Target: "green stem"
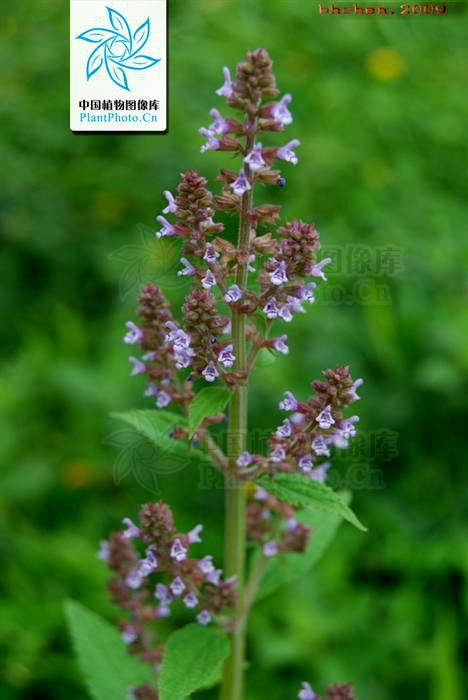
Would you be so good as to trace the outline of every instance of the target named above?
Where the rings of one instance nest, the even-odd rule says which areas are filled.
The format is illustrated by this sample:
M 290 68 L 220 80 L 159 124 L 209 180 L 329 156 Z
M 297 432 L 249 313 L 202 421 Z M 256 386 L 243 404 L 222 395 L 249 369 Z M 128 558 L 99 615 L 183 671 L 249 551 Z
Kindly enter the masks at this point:
M 247 441 L 248 386 L 239 386 L 230 403 L 228 430 L 228 449 L 229 471 L 225 486 L 225 562 L 226 576 L 237 576 L 237 606 L 233 628 L 231 632 L 231 653 L 225 664 L 220 700 L 243 700 L 243 681 L 245 646 L 245 625 L 236 624 L 243 614 L 242 596 L 244 587 L 246 535 L 246 484 L 235 477 L 237 468 L 236 461 L 239 455 L 246 449 Z M 233 310 L 232 324 L 233 351 L 236 358 L 235 370 L 245 372 L 247 368 L 247 351 L 245 335 L 245 315 Z M 248 214 L 252 205 L 252 193 L 250 189 L 242 197 L 240 217 L 238 249 L 244 253 L 248 252 L 249 246 L 250 226 Z M 238 266 L 236 282 L 241 289 L 246 289 L 248 272 L 246 263 Z M 252 143 L 248 143 L 248 148 L 252 148 Z

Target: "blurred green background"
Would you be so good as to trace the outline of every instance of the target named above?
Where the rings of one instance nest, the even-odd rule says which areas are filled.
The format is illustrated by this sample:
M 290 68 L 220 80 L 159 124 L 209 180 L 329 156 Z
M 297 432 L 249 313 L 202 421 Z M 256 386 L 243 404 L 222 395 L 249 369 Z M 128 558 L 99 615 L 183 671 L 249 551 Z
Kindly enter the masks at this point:
M 462 659 L 467 653 L 467 481 L 464 470 L 468 353 L 466 291 L 466 125 L 468 118 L 466 23 L 464 16 L 383 18 L 319 17 L 315 0 L 262 0 L 240 3 L 229 0 L 170 0 L 170 130 L 168 136 L 75 136 L 68 131 L 68 4 L 32 0 L 3 7 L 1 38 L 1 250 L 0 498 L 0 694 L 1 700 L 82 698 L 84 693 L 70 648 L 62 611 L 63 600 L 71 596 L 111 619 L 116 617 L 104 590 L 106 573 L 95 557 L 97 541 L 146 501 L 160 496 L 172 503 L 181 528 L 205 521 L 207 550 L 221 554 L 222 491 L 201 487 L 198 472 L 167 467 L 163 461 L 132 471 L 117 484 L 113 475 L 121 457 L 121 428 L 107 416 L 112 411 L 146 406 L 140 378 L 129 379 L 122 324 L 133 315 L 139 281 L 159 281 L 177 305 L 186 291 L 175 277 L 178 251 L 153 239 L 154 217 L 163 209 L 162 189 L 175 189 L 180 171 L 198 167 L 214 181 L 217 167 L 230 164 L 230 157 L 199 153 L 198 127 L 209 123 L 208 109 L 223 106 L 213 92 L 222 83 L 221 68 L 239 61 L 246 50 L 263 44 L 273 55 L 280 90 L 293 93 L 294 124 L 274 142 L 300 138 L 300 166 L 285 165 L 286 188 L 267 188 L 259 197 L 282 204 L 285 216 L 314 221 L 335 261 L 318 303 L 284 330 L 290 333 L 291 355 L 258 367 L 250 423 L 263 430 L 278 424 L 277 399 L 286 388 L 307 397 L 308 384 L 322 369 L 344 363 L 366 381 L 358 407 L 362 439 L 339 467 L 340 482 L 355 487 L 354 508 L 370 530 L 365 536 L 346 524 L 314 574 L 262 602 L 252 617 L 247 700 L 294 698 L 303 679 L 321 691 L 327 682 L 354 682 L 359 700 L 461 700 L 468 697 Z

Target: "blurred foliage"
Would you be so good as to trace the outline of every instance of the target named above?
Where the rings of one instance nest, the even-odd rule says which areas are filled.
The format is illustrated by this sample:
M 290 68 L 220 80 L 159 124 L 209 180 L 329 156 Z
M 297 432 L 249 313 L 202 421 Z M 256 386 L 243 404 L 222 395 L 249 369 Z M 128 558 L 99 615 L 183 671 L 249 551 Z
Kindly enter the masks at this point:
M 468 355 L 466 289 L 467 238 L 463 231 L 466 197 L 466 125 L 468 118 L 466 27 L 463 16 L 384 18 L 319 17 L 315 1 L 170 0 L 170 130 L 167 136 L 72 135 L 68 129 L 67 59 L 68 45 L 67 4 L 33 0 L 3 7 L 1 38 L 1 273 L 0 478 L 0 683 L 2 700 L 78 700 L 84 694 L 65 629 L 61 602 L 70 596 L 110 619 L 116 616 L 104 593 L 105 571 L 95 557 L 97 541 L 147 499 L 156 498 L 151 481 L 133 473 L 114 481 L 119 426 L 107 416 L 112 411 L 146 407 L 140 378 L 130 380 L 122 337 L 124 321 L 133 315 L 137 283 L 149 278 L 161 281 L 177 306 L 185 293 L 173 274 L 178 252 L 170 245 L 159 246 L 148 232 L 163 204 L 162 189 L 174 189 L 181 170 L 196 166 L 213 179 L 223 157 L 199 154 L 198 126 L 207 125 L 224 64 L 232 66 L 248 48 L 265 45 L 274 57 L 280 88 L 294 94 L 295 124 L 277 140 L 301 139 L 299 167 L 286 166 L 287 188 L 266 190 L 259 197 L 283 204 L 284 214 L 316 222 L 335 264 L 317 305 L 290 326 L 290 357 L 263 361 L 255 376 L 250 422 L 261 430 L 278 424 L 277 398 L 286 388 L 306 397 L 309 381 L 327 367 L 346 362 L 366 381 L 359 406 L 363 443 L 340 466 L 334 478 L 355 490 L 354 508 L 370 530 L 365 535 L 346 525 L 314 574 L 262 601 L 251 619 L 248 700 L 293 698 L 302 679 L 321 689 L 326 682 L 355 682 L 358 700 L 461 700 L 468 695 L 461 659 L 467 655 L 467 481 L 464 471 Z M 182 528 L 205 521 L 207 549 L 221 557 L 222 492 L 203 475 L 177 464 L 165 469 L 163 455 L 151 462 L 160 494 L 173 505 Z

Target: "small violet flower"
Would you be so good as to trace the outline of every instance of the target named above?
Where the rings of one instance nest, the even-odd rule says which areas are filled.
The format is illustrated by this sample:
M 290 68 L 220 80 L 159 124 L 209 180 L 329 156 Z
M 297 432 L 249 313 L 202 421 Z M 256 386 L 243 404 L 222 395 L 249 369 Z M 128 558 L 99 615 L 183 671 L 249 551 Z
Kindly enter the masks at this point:
M 171 594 L 168 587 L 164 584 L 158 583 L 155 588 L 155 592 L 154 594 L 155 598 L 159 600 L 163 604 L 169 604 L 172 600 Z
M 279 445 L 274 448 L 275 449 L 271 452 L 270 457 L 271 461 L 276 462 L 280 462 L 285 459 L 286 454 L 283 446 Z
M 327 472 L 331 465 L 330 462 L 325 462 L 311 471 L 310 477 L 311 479 L 320 483 L 324 483 L 326 479 Z
M 292 393 L 287 391 L 288 392 L 284 392 L 284 398 L 279 404 L 279 409 L 287 411 L 295 411 L 299 408 L 299 403 Z
M 279 314 L 280 310 L 277 304 L 275 299 L 270 299 L 267 303 L 263 308 L 263 310 L 269 320 L 277 318 Z
M 110 549 L 109 544 L 107 540 L 101 540 L 99 544 L 99 549 L 96 555 L 96 557 L 100 560 L 105 561 L 107 562 L 109 558 L 110 554 Z
M 204 278 L 202 278 L 201 283 L 204 288 L 208 290 L 209 289 L 213 286 L 216 285 L 216 279 L 213 273 L 209 270 L 208 270 Z
M 275 349 L 282 354 L 287 355 L 289 352 L 289 348 L 287 344 L 287 339 L 288 341 L 287 335 L 282 335 L 274 340 L 273 345 L 274 349 Z
M 301 300 L 306 301 L 312 304 L 315 302 L 315 297 L 312 290 L 316 288 L 317 285 L 312 282 L 300 288 L 300 296 Z
M 290 94 L 286 94 L 279 102 L 274 105 L 271 114 L 273 119 L 281 124 L 281 126 L 286 126 L 292 123 L 293 119 L 291 114 L 287 106 L 292 101 L 292 97 Z
M 193 544 L 202 542 L 200 535 L 200 534 L 203 529 L 203 525 L 201 524 L 197 524 L 188 534 L 188 540 L 190 544 Z
M 206 381 L 211 383 L 215 381 L 215 380 L 219 375 L 219 373 L 215 365 L 211 360 L 202 372 L 202 374 Z
M 189 609 L 191 609 L 195 608 L 198 604 L 198 599 L 194 593 L 189 593 L 183 598 L 183 602 L 185 606 Z
M 210 623 L 212 618 L 210 614 L 207 610 L 204 610 L 198 614 L 196 618 L 197 622 L 201 625 L 205 626 L 209 624 Z
M 171 224 L 163 216 L 159 216 L 155 218 L 162 226 L 161 230 L 155 234 L 158 239 L 163 237 L 170 236 L 175 236 L 176 232 L 175 227 Z
M 182 579 L 179 576 L 174 579 L 170 585 L 170 588 L 174 596 L 179 596 L 182 594 L 186 587 Z
M 276 431 L 276 435 L 279 437 L 286 438 L 291 436 L 292 432 L 292 425 L 289 419 L 285 419 L 282 424 L 278 427 Z
M 224 80 L 224 84 L 215 93 L 220 96 L 224 96 L 229 99 L 233 93 L 233 85 L 229 69 L 225 66 L 223 69 Z
M 122 631 L 121 636 L 121 638 L 123 642 L 127 645 L 128 645 L 134 642 L 137 638 L 137 634 L 135 630 L 132 626 L 128 626 Z
M 286 263 L 283 261 L 280 262 L 274 259 L 273 260 L 277 267 L 271 272 L 269 274 L 270 280 L 275 286 L 279 286 L 283 284 L 288 282 L 288 278 L 286 272 Z
M 214 134 L 226 134 L 229 130 L 229 123 L 225 120 L 217 109 L 212 108 L 209 113 L 214 120 L 212 124 L 208 128 L 209 131 Z
M 295 153 L 293 149 L 297 148 L 300 144 L 300 140 L 294 139 L 284 146 L 279 148 L 276 152 L 276 156 L 278 159 L 290 162 L 296 166 L 299 160 Z
M 235 195 L 241 198 L 245 192 L 251 190 L 251 186 L 245 175 L 244 171 L 241 171 L 237 179 L 232 183 L 231 182 L 231 187 Z
M 187 548 L 182 545 L 180 539 L 176 539 L 173 544 L 170 551 L 170 556 L 174 559 L 179 562 L 184 561 L 187 557 Z
M 200 152 L 203 153 L 209 150 L 218 150 L 220 144 L 219 139 L 214 136 L 212 131 L 203 127 L 198 130 L 200 134 L 207 139 L 207 142 L 200 147 Z
M 130 321 L 125 324 L 128 329 L 128 333 L 124 336 L 124 342 L 128 344 L 135 344 L 140 343 L 143 339 L 143 333 L 141 329 L 136 326 L 133 322 Z
M 170 404 L 172 400 L 172 397 L 166 392 L 162 390 L 158 392 L 157 397 L 156 404 L 157 408 L 163 408 Z
M 299 459 L 298 464 L 299 468 L 305 473 L 307 473 L 311 472 L 312 468 L 312 459 L 310 455 L 306 455 L 304 456 L 303 456 Z
M 316 700 L 316 695 L 312 689 L 309 683 L 305 682 L 302 684 L 302 688 L 300 691 L 298 695 L 298 699 L 301 700 Z
M 323 436 L 317 436 L 312 442 L 312 448 L 317 456 L 329 456 L 330 452 L 326 441 Z
M 215 570 L 215 568 L 212 562 L 213 557 L 210 555 L 208 555 L 204 557 L 198 562 L 198 567 L 200 571 L 205 574 L 209 574 Z
M 241 299 L 243 295 L 243 292 L 237 284 L 233 284 L 229 288 L 224 296 L 224 300 L 228 303 L 235 303 Z
M 279 553 L 278 552 L 278 545 L 276 541 L 272 540 L 264 544 L 263 548 L 263 552 L 266 557 L 270 557 L 274 556 Z
M 145 577 L 152 573 L 157 569 L 158 565 L 158 560 L 153 551 L 148 549 L 146 558 L 140 561 L 138 567 L 138 572 L 141 576 Z
M 191 276 L 195 274 L 195 268 L 185 257 L 181 258 L 181 262 L 184 266 L 181 271 L 180 269 L 177 273 L 177 276 Z
M 356 390 L 362 385 L 363 385 L 364 381 L 362 378 L 358 378 L 353 384 L 348 394 L 348 395 L 353 401 L 360 400 L 360 397 L 357 395 Z
M 266 166 L 266 164 L 262 156 L 262 144 L 257 142 L 254 146 L 252 151 L 244 158 L 244 162 L 248 165 L 253 172 L 256 172 Z
M 323 260 L 316 264 L 311 267 L 310 274 L 314 277 L 319 277 L 325 281 L 327 281 L 327 278 L 321 269 L 332 262 L 332 258 L 324 258 Z
M 206 245 L 205 252 L 203 258 L 205 261 L 211 264 L 215 263 L 218 257 L 219 257 L 219 253 L 215 251 L 214 247 L 211 243 L 207 243 Z
M 131 355 L 128 359 L 131 364 L 132 364 L 132 368 L 130 374 L 130 376 L 135 376 L 146 372 L 146 365 L 142 362 L 136 358 L 132 356 Z
M 233 346 L 234 345 L 230 344 L 221 350 L 218 356 L 218 360 L 225 368 L 229 368 L 233 366 L 235 361 L 235 357 L 233 353 Z
M 172 194 L 168 191 L 164 191 L 163 194 L 165 198 L 166 198 L 168 202 L 168 206 L 164 209 L 163 210 L 163 214 L 175 213 L 177 210 L 177 206 L 175 200 L 175 199 Z
M 316 419 L 321 429 L 327 429 L 331 427 L 335 422 L 331 412 L 331 406 L 329 405 L 317 415 Z
M 247 451 L 243 451 L 239 456 L 236 461 L 237 466 L 240 467 L 247 467 L 252 463 L 253 459 L 251 454 Z
M 123 537 L 127 539 L 136 538 L 140 537 L 140 532 L 139 528 L 135 525 L 131 519 L 126 517 L 122 520 L 123 526 L 125 524 L 126 528 L 123 533 Z

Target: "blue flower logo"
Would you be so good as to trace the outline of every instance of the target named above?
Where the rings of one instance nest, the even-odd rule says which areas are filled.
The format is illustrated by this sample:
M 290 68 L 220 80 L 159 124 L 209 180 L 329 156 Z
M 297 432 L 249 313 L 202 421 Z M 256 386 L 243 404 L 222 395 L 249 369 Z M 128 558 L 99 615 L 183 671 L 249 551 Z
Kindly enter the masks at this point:
M 145 70 L 155 65 L 161 60 L 141 53 L 148 40 L 150 31 L 150 17 L 132 33 L 129 24 L 123 15 L 117 11 L 107 7 L 111 29 L 96 27 L 81 33 L 77 38 L 97 45 L 88 58 L 86 70 L 88 80 L 104 66 L 110 79 L 121 88 L 130 91 L 126 70 Z

